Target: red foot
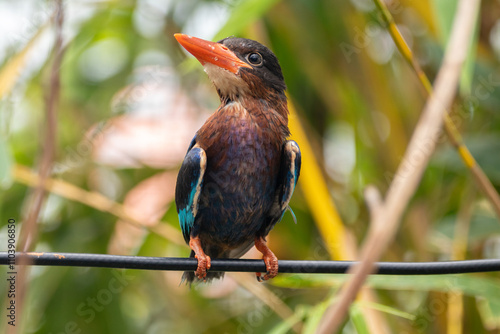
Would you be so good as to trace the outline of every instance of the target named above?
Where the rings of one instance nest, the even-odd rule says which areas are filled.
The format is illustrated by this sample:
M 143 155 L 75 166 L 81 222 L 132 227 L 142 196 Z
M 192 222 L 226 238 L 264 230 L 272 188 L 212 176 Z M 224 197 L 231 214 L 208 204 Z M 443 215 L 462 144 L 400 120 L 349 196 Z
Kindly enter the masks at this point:
M 269 249 L 264 238 L 260 237 L 255 237 L 255 245 L 257 249 L 263 254 L 263 259 L 266 265 L 267 272 L 263 277 L 261 273 L 256 273 L 257 279 L 260 282 L 273 278 L 278 274 L 278 260 L 274 253 Z
M 195 275 L 200 279 L 204 279 L 207 274 L 207 270 L 209 270 L 211 266 L 211 260 L 209 256 L 205 254 L 202 248 L 201 243 L 199 237 L 191 237 L 189 244 L 190 248 L 195 252 L 195 257 L 198 261 L 198 266 L 196 272 L 195 270 Z

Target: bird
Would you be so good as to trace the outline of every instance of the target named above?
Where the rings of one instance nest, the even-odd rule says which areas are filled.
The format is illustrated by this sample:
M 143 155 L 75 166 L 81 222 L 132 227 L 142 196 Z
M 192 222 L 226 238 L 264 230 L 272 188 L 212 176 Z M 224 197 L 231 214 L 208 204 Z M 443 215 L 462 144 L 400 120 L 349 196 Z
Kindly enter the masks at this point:
M 278 59 L 270 49 L 256 41 L 244 38 L 230 37 L 214 42 L 179 33 L 174 35 L 177 41 L 202 64 L 209 78 L 213 83 L 220 99 L 220 105 L 196 133 L 190 144 L 178 174 L 175 192 L 175 200 L 181 229 L 185 240 L 191 249 L 190 257 L 197 258 L 197 270 L 184 272 L 182 280 L 189 284 L 210 281 L 224 276 L 224 272 L 210 272 L 212 258 L 239 258 L 253 246 L 262 253 L 266 269 L 266 273 L 256 273 L 257 280 L 261 282 L 275 277 L 278 273 L 278 259 L 268 246 L 266 238 L 271 230 L 282 218 L 288 208 L 297 222 L 289 204 L 300 174 L 301 154 L 297 143 L 289 138 L 287 98 L 285 94 L 286 86 Z

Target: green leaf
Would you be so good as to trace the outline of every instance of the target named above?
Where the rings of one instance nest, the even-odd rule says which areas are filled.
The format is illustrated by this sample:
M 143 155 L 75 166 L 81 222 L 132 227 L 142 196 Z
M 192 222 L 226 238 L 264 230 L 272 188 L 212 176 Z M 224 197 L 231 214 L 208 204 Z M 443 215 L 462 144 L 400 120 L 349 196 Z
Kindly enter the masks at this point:
M 312 334 L 317 333 L 318 326 L 324 314 L 327 309 L 332 303 L 335 296 L 334 293 L 330 298 L 326 298 L 323 302 L 318 303 L 315 307 L 310 308 L 306 322 L 304 327 L 303 334 Z
M 489 131 L 478 134 L 465 136 L 465 143 L 476 159 L 479 165 L 481 166 L 488 177 L 494 185 L 500 185 L 500 169 L 497 167 L 500 166 L 500 155 L 498 153 L 500 149 L 500 136 L 496 133 Z M 431 161 L 431 165 L 459 174 L 463 174 L 467 170 L 456 152 L 456 150 L 450 147 L 438 149 Z M 468 122 L 468 120 L 460 119 L 460 122 Z
M 468 242 L 471 244 L 482 241 L 493 234 L 500 234 L 500 226 L 496 217 L 486 212 L 482 212 L 479 210 L 475 210 L 472 215 L 468 236 Z M 455 226 L 457 219 L 457 215 L 449 215 L 437 222 L 435 229 L 432 233 L 436 236 L 446 236 L 450 242 L 453 240 L 455 232 Z
M 377 303 L 368 302 L 364 301 L 360 301 L 362 302 L 357 302 L 354 304 L 358 304 L 360 308 L 361 307 L 366 307 L 382 312 L 393 315 L 410 320 L 415 320 L 416 316 L 411 314 L 389 306 Z
M 13 162 L 11 153 L 6 142 L 0 139 L 0 188 L 8 188 L 12 182 L 11 176 L 11 172 L 12 162 Z
M 231 15 L 224 26 L 219 31 L 214 38 L 215 41 L 229 36 L 239 34 L 250 24 L 259 19 L 275 5 L 280 0 L 242 0 L 236 6 L 235 4 Z
M 349 311 L 350 317 L 358 334 L 369 334 L 370 332 L 368 328 L 368 326 L 363 316 L 363 312 L 362 309 L 358 303 L 353 303 L 351 306 Z
M 306 314 L 307 312 L 307 308 L 303 306 L 298 306 L 294 314 L 290 317 L 286 319 L 273 328 L 270 332 L 267 333 L 272 334 L 285 334 L 291 331 L 294 325 L 300 321 Z
M 464 64 L 462 70 L 460 80 L 460 92 L 462 96 L 467 96 L 471 95 L 471 88 L 473 79 L 474 69 L 476 57 L 476 53 L 478 41 L 479 31 L 478 27 L 479 25 L 479 8 L 476 8 L 476 12 L 474 14 L 476 23 L 474 29 L 471 39 L 469 43 L 467 56 Z
M 500 284 L 500 280 L 470 275 L 444 275 L 422 276 L 380 276 L 371 276 L 369 280 L 369 285 L 376 288 L 380 288 L 390 290 L 415 290 L 448 292 L 457 291 L 462 291 L 465 295 L 474 296 L 482 296 L 489 299 L 494 299 L 500 301 L 500 289 L 497 288 Z
M 370 276 L 367 282 L 367 286 L 372 288 L 396 291 L 400 290 L 417 291 L 434 291 L 445 292 L 462 291 L 465 295 L 472 296 L 479 296 L 500 302 L 500 289 L 497 288 L 500 286 L 500 279 L 496 279 L 467 274 L 457 275 L 429 275 L 415 276 L 377 275 Z M 304 287 L 331 287 L 338 288 L 349 279 L 348 275 L 335 274 L 333 275 L 303 275 Z M 291 285 L 295 288 L 303 287 L 298 284 L 298 280 L 293 279 Z M 283 287 L 287 286 L 285 277 L 279 281 L 279 285 Z
M 446 46 L 450 36 L 453 23 L 456 12 L 458 0 L 435 0 L 430 2 L 434 13 L 436 24 L 438 28 L 440 40 L 443 50 Z M 476 25 L 469 45 L 467 57 L 462 70 L 460 81 L 460 91 L 462 95 L 470 95 L 474 69 L 476 49 L 477 49 L 478 36 L 479 8 L 476 8 L 476 12 L 471 15 L 475 16 Z
M 484 327 L 488 330 L 492 330 L 500 328 L 500 302 L 496 301 L 489 300 L 485 298 L 480 297 L 476 299 L 477 308 L 482 320 Z
M 430 1 L 439 35 L 440 41 L 444 49 L 449 39 L 451 32 L 454 17 L 456 12 L 458 0 L 435 0 L 434 1 Z

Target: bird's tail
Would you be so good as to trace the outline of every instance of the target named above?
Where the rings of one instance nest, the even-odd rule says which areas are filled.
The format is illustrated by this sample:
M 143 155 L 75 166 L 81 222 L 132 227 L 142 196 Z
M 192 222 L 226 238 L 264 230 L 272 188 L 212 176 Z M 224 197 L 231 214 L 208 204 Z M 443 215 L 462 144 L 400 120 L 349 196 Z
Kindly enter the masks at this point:
M 204 279 L 200 279 L 196 276 L 195 275 L 194 271 L 185 271 L 182 277 L 181 284 L 186 281 L 186 284 L 190 286 L 194 283 L 205 282 L 210 282 L 214 279 L 219 279 L 223 278 L 225 273 L 223 272 L 213 272 L 209 270 L 208 269 L 207 274 L 207 275 Z M 216 258 L 225 257 L 223 254 L 219 255 L 218 253 L 217 255 L 207 254 L 212 258 L 210 259 Z M 195 256 L 195 252 L 191 250 L 190 258 L 194 258 Z

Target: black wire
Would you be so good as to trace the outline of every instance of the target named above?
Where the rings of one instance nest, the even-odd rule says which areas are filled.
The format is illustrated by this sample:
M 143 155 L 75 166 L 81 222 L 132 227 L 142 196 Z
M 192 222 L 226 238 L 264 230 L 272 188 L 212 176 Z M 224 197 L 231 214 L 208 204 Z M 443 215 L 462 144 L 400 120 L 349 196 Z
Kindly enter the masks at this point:
M 125 256 L 98 254 L 59 253 L 15 253 L 15 263 L 27 261 L 32 265 L 47 266 L 94 267 L 152 270 L 187 271 L 194 271 L 197 267 L 197 260 L 192 258 L 145 257 L 135 256 Z M 488 259 L 484 260 L 451 261 L 441 262 L 381 262 L 376 264 L 376 273 L 383 275 L 429 275 L 500 271 L 500 259 Z M 279 260 L 279 273 L 313 273 L 317 274 L 324 273 L 344 273 L 357 262 L 347 261 L 305 261 Z M 263 260 L 239 259 L 212 259 L 210 271 L 241 272 L 266 272 Z M 0 265 L 7 265 L 12 264 L 8 252 L 0 252 Z

